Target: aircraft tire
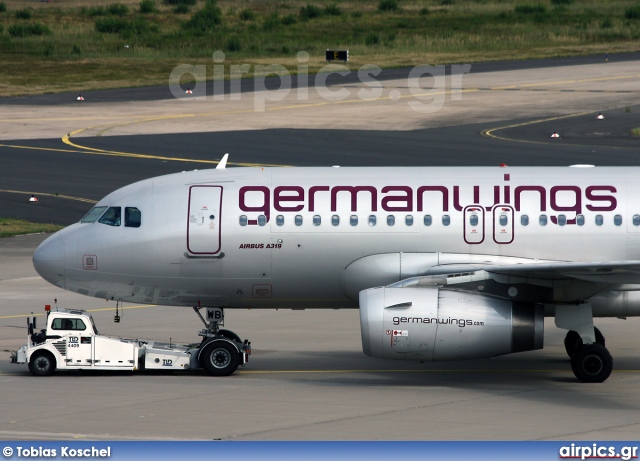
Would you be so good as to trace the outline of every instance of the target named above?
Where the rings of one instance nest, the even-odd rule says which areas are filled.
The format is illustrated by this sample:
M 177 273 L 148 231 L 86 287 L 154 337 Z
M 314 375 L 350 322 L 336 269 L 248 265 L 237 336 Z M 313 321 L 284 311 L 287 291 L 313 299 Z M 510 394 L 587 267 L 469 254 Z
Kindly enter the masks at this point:
M 571 359 L 572 371 L 579 381 L 591 383 L 599 383 L 604 381 L 611 375 L 613 364 L 613 360 L 607 349 L 603 346 L 596 343 L 585 345 L 579 348 Z
M 576 331 L 570 330 L 567 334 L 564 340 L 564 344 L 567 355 L 571 358 L 575 353 L 583 344 L 582 339 Z M 596 343 L 605 346 L 605 339 L 603 335 L 600 330 L 595 326 L 594 329 Z
M 45 351 L 40 351 L 33 354 L 29 363 L 29 369 L 34 376 L 49 376 L 53 374 L 56 368 L 56 362 L 54 357 L 49 352 Z
M 200 356 L 200 361 L 202 366 L 210 375 L 217 376 L 229 376 L 235 372 L 239 365 L 240 359 L 237 351 L 234 346 L 225 341 L 213 341 L 205 347 Z
M 218 334 L 224 337 L 240 343 L 242 343 L 242 341 L 238 335 L 232 331 L 224 329 L 219 329 Z

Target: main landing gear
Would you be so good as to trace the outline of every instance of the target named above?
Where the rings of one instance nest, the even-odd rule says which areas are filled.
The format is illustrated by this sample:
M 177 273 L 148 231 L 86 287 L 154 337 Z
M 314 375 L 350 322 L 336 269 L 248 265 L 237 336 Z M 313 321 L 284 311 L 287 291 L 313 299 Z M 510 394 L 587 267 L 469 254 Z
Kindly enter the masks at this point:
M 605 345 L 605 339 L 599 329 L 593 326 L 592 310 L 590 303 L 574 306 L 556 306 L 556 326 L 569 330 L 564 341 L 565 348 L 570 360 L 573 373 L 581 382 L 598 383 L 605 381 L 612 374 L 613 360 Z
M 198 355 L 198 360 L 201 366 L 210 374 L 214 376 L 227 376 L 233 374 L 240 365 L 245 365 L 251 352 L 251 343 L 247 340 L 242 341 L 237 334 L 229 330 L 219 328 L 224 322 L 224 312 L 222 308 L 206 308 L 207 320 L 201 315 L 199 307 L 194 307 L 194 310 L 203 322 L 206 328 L 199 333 L 203 338 Z

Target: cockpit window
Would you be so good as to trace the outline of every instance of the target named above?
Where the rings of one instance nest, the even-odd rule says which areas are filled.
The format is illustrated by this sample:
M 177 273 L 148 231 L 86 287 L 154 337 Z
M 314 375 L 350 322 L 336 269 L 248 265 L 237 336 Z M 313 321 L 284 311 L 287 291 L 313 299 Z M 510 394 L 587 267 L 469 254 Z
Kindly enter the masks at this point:
M 90 210 L 81 220 L 82 223 L 92 223 L 96 221 L 103 213 L 107 208 L 108 207 L 102 206 L 98 207 L 95 207 Z
M 125 227 L 129 227 L 136 228 L 140 227 L 141 223 L 141 213 L 139 209 L 134 207 L 125 207 Z
M 109 207 L 99 220 L 98 223 L 106 224 L 112 226 L 121 226 L 121 207 Z

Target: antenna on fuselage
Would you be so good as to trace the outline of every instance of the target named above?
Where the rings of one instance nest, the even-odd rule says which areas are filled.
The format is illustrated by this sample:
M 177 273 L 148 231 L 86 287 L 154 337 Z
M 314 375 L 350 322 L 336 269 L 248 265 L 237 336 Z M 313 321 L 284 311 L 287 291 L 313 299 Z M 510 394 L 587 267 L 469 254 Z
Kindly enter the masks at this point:
M 226 164 L 229 156 L 228 152 L 227 154 L 226 152 L 216 167 L 216 169 L 224 169 L 226 168 Z

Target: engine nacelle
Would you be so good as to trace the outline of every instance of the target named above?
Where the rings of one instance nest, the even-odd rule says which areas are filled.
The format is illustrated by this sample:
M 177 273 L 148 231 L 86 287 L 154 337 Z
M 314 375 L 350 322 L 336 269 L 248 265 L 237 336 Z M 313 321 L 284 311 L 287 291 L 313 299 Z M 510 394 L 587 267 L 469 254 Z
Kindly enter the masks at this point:
M 486 358 L 510 353 L 541 349 L 543 345 L 544 321 L 544 307 L 516 302 L 480 294 L 434 288 L 399 288 L 381 287 L 361 291 L 359 297 L 362 340 L 364 353 L 370 356 L 389 359 L 438 360 L 452 360 Z

